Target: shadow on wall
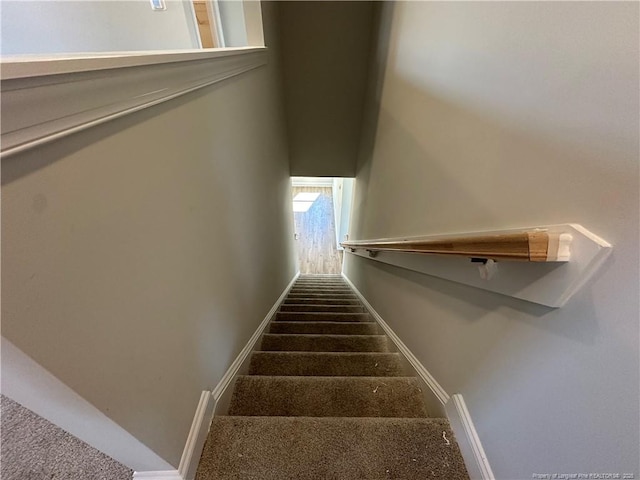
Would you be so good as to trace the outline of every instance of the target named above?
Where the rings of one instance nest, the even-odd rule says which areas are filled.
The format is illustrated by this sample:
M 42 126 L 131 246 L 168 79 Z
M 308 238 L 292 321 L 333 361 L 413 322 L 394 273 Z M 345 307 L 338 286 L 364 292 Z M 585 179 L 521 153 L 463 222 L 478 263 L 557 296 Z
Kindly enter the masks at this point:
M 403 282 L 403 288 L 412 294 L 422 296 L 425 289 L 436 292 L 442 303 L 440 308 L 447 309 L 455 304 L 456 317 L 466 322 L 470 325 L 481 321 L 486 314 L 497 311 L 514 312 L 512 319 L 526 323 L 537 329 L 542 329 L 575 341 L 586 344 L 593 344 L 598 335 L 599 328 L 594 318 L 576 318 L 571 321 L 558 322 L 553 315 L 558 309 L 522 300 L 469 286 L 376 261 L 372 261 L 354 255 L 350 256 L 370 264 L 370 268 L 389 276 L 391 282 Z M 592 296 L 588 294 L 589 305 L 593 306 Z M 611 267 L 607 265 L 602 268 L 605 272 Z M 584 288 L 588 290 L 591 280 Z M 466 308 L 460 308 L 462 304 Z M 575 328 L 579 324 L 581 328 Z
M 381 105 L 381 101 L 390 43 L 392 22 L 395 2 L 381 1 L 383 2 L 374 2 L 373 11 L 371 50 L 369 56 L 368 75 L 364 101 L 361 135 L 356 165 L 356 176 L 359 182 L 368 183 L 370 169 L 366 167 L 373 155 Z

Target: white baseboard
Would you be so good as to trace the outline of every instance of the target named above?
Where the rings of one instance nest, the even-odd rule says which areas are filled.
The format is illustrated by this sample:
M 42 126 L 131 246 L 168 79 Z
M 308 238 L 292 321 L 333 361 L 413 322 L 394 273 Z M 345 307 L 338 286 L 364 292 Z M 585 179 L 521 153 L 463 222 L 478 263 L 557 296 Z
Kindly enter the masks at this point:
M 453 394 L 445 407 L 448 418 L 465 462 L 469 475 L 472 480 L 494 480 L 495 478 L 466 405 L 461 394 Z
M 157 480 L 194 480 L 198 464 L 214 414 L 219 413 L 221 405 L 228 401 L 232 392 L 231 386 L 235 383 L 236 378 L 248 365 L 251 353 L 255 348 L 281 304 L 299 276 L 299 271 L 291 281 L 266 315 L 252 336 L 222 377 L 212 392 L 203 391 L 200 398 L 179 466 L 178 470 L 149 472 L 135 472 L 133 478 L 138 479 Z
M 449 400 L 449 396 L 443 388 L 413 354 L 409 349 L 366 299 L 350 280 L 347 276 L 343 274 L 344 279 L 348 283 L 364 306 L 396 347 L 399 352 L 409 365 L 416 375 L 428 389 L 432 394 L 424 397 L 427 402 L 427 407 L 429 412 L 444 416 L 445 412 L 444 407 Z
M 194 479 L 196 473 L 198 462 L 204 446 L 213 415 L 215 404 L 210 391 L 203 391 L 201 395 L 187 440 L 179 466 L 178 471 L 181 480 Z
M 163 471 L 150 471 L 134 472 L 133 477 L 134 480 L 142 479 L 147 480 L 183 480 L 178 471 L 179 470 L 167 470 Z
M 212 396 L 215 403 L 215 414 L 226 413 L 224 410 L 227 408 L 233 389 L 228 387 L 234 384 L 237 376 L 243 372 L 247 371 L 251 353 L 262 337 L 267 327 L 300 274 L 298 271 L 284 291 L 276 301 L 245 346 L 225 373 L 220 381 L 212 391 Z
M 462 395 L 456 394 L 449 396 L 439 383 L 434 378 L 371 305 L 345 274 L 343 272 L 342 276 L 371 315 L 380 326 L 399 351 L 415 374 L 428 388 L 432 394 L 425 396 L 429 413 L 435 412 L 448 418 L 457 441 L 471 480 L 495 480 L 494 476 Z

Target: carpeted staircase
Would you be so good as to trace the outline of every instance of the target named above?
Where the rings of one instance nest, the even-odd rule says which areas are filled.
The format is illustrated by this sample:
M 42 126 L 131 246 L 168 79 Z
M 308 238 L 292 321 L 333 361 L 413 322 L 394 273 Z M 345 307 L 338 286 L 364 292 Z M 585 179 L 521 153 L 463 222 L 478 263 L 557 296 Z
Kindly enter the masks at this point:
M 415 377 L 406 375 L 399 354 L 390 351 L 388 340 L 340 275 L 303 275 L 297 280 L 263 338 L 260 351 L 253 352 L 248 374 L 237 379 L 228 415 L 214 417 L 199 465 L 196 480 L 371 479 L 425 479 L 468 480 L 468 475 L 447 419 L 428 418 L 422 392 Z

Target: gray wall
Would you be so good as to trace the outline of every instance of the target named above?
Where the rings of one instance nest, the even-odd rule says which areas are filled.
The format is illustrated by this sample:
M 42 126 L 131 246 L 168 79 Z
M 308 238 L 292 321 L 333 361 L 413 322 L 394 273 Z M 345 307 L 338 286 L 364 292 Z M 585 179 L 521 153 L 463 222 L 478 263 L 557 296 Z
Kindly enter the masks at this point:
M 323 2 L 304 1 L 300 2 L 281 2 L 285 97 L 292 175 L 303 176 L 354 176 L 356 164 L 367 72 L 368 54 L 371 42 L 372 2 Z
M 1 5 L 2 13 L 1 50 L 4 55 L 59 53 L 181 49 L 198 48 L 197 34 L 193 18 L 187 2 L 166 0 L 167 9 L 163 11 L 153 11 L 149 1 L 130 0 L 106 1 L 11 1 L 3 0 Z
M 222 83 L 3 161 L 2 216 L 2 335 L 174 466 L 178 464 L 201 391 L 215 386 L 295 273 L 289 169 L 274 35 L 274 5 L 264 5 L 266 37 L 270 50 L 269 65 Z
M 639 4 L 611 2 L 397 2 L 392 17 L 383 16 L 382 45 L 388 44 L 386 73 L 371 86 L 370 103 L 381 99 L 379 117 L 366 119 L 375 132 L 373 145 L 364 142 L 356 183 L 356 198 L 351 228 L 353 239 L 444 233 L 570 222 L 580 223 L 614 244 L 614 253 L 593 280 L 557 311 L 346 254 L 346 273 L 449 394 L 463 393 L 497 479 L 531 479 L 533 473 L 639 473 L 638 240 L 639 197 L 638 138 Z M 378 61 L 373 71 L 383 72 Z

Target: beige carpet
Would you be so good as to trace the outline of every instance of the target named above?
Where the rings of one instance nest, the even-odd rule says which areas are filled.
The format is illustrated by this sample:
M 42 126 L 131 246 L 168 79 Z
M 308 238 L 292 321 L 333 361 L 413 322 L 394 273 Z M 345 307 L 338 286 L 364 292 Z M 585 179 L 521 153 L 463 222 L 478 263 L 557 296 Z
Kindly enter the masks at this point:
M 196 480 L 232 480 L 338 479 L 342 480 L 415 479 L 469 480 L 454 436 L 446 419 L 428 418 L 422 393 L 417 379 L 404 370 L 399 353 L 390 352 L 389 341 L 340 276 L 305 276 L 300 277 L 282 305 L 263 340 L 259 351 L 253 352 L 248 374 L 240 376 L 236 381 L 228 415 L 214 417 L 198 469 Z
M 132 478 L 133 471 L 48 421 L 5 396 L 1 396 L 1 460 L 0 479 L 5 480 L 48 480 L 53 479 L 76 480 L 127 480 Z

